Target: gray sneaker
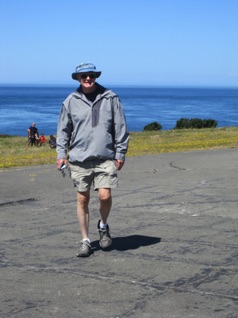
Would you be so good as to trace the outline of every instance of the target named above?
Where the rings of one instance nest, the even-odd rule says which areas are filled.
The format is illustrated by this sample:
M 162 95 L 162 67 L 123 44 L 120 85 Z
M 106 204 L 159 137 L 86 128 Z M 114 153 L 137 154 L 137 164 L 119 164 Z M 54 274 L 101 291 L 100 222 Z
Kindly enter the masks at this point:
M 106 229 L 100 229 L 100 219 L 98 222 L 98 229 L 100 237 L 99 241 L 99 245 L 100 245 L 102 249 L 107 249 L 112 245 L 112 241 L 109 230 L 109 228 L 108 224 Z
M 81 244 L 79 250 L 79 254 L 78 252 L 77 257 L 88 257 L 93 253 L 91 247 L 90 243 L 87 241 L 81 241 Z

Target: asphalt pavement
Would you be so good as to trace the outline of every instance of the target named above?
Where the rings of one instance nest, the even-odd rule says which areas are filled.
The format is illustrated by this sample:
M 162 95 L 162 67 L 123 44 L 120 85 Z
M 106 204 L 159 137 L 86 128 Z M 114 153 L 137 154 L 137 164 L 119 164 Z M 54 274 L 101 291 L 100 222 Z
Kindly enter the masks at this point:
M 76 192 L 68 175 L 64 179 L 54 165 L 35 166 L 0 170 L 0 241 L 0 317 L 37 318 L 55 317 L 60 318 L 189 318 L 238 318 L 238 149 L 230 149 L 186 152 L 134 157 L 128 157 L 122 171 L 119 172 L 119 188 L 113 191 L 113 206 L 109 219 L 113 244 L 112 250 L 106 252 L 101 250 L 98 243 L 99 236 L 96 227 L 99 218 L 97 192 L 91 191 L 90 217 L 90 236 L 94 252 L 89 258 L 76 258 L 81 238 L 76 213 Z

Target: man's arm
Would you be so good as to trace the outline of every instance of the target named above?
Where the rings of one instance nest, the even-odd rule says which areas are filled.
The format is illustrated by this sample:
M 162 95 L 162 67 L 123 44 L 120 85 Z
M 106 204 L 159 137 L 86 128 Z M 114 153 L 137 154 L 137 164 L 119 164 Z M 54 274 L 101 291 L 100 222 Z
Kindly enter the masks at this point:
M 116 163 L 116 167 L 118 171 L 121 170 L 122 166 L 123 167 L 125 160 L 120 160 L 116 159 L 115 161 Z
M 72 123 L 70 115 L 67 110 L 64 104 L 63 104 L 61 108 L 61 110 L 58 122 L 57 131 L 56 149 L 57 153 L 57 167 L 60 171 L 61 167 L 65 164 L 67 166 L 68 166 L 67 153 L 68 149 L 68 145 L 70 140 L 73 127 L 72 128 Z
M 57 169 L 60 170 L 61 170 L 62 166 L 66 165 L 64 166 L 68 167 L 68 160 L 66 159 L 61 158 L 63 159 L 58 159 L 56 163 L 57 165 Z
M 127 151 L 128 147 L 129 139 L 129 133 L 127 127 L 125 116 L 124 112 L 123 107 L 118 97 L 116 97 L 116 103 L 114 103 L 114 121 L 115 141 L 114 139 L 115 145 L 115 149 L 116 151 L 115 158 L 118 169 L 119 170 L 121 169 L 124 163 L 125 159 L 125 155 Z

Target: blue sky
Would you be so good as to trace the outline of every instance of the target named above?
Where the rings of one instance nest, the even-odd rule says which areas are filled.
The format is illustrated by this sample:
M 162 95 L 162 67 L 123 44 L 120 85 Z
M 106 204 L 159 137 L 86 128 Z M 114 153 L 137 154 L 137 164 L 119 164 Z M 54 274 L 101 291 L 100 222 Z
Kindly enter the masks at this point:
M 77 65 L 82 62 L 89 61 L 93 62 L 102 73 L 100 84 L 127 85 L 199 86 L 217 86 L 238 87 L 238 0 L 110 0 L 93 0 L 89 1 L 71 0 L 0 0 L 0 84 L 74 84 L 71 75 Z

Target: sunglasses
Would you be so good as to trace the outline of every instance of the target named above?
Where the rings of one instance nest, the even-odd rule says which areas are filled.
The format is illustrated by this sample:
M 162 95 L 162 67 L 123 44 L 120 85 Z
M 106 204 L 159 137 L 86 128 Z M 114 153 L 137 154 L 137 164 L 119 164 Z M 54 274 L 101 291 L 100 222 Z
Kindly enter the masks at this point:
M 83 79 L 87 79 L 85 78 L 90 77 L 90 79 L 95 79 L 96 78 L 96 74 L 92 73 L 93 74 L 81 74 L 81 78 Z

